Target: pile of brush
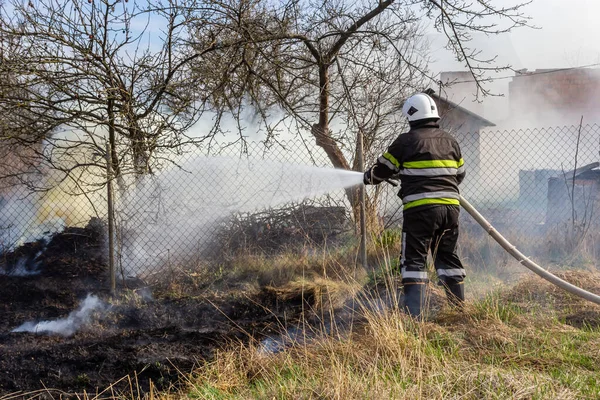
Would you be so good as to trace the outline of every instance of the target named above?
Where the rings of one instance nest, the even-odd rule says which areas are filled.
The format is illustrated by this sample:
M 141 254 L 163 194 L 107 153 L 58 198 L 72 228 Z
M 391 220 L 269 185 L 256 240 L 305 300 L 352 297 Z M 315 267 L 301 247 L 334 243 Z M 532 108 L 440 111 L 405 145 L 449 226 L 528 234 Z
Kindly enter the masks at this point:
M 269 210 L 256 213 L 244 213 L 236 214 L 223 223 L 216 240 L 219 248 L 234 253 L 245 251 L 272 253 L 294 246 L 308 244 L 321 245 L 343 233 L 350 230 L 349 217 L 345 207 L 328 206 L 298 205 L 289 207 Z

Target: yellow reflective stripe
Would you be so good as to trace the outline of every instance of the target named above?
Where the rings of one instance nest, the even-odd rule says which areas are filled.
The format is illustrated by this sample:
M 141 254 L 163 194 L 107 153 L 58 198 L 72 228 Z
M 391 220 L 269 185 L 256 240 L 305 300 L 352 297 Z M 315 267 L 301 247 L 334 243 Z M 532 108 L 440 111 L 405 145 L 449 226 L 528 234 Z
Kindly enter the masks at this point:
M 452 160 L 428 160 L 424 161 L 415 161 L 407 162 L 403 163 L 403 168 L 409 169 L 414 168 L 414 169 L 425 168 L 435 168 L 439 167 L 450 168 L 457 168 L 462 165 L 460 161 Z M 464 164 L 464 160 L 462 163 Z
M 414 207 L 422 205 L 431 204 L 454 205 L 460 205 L 459 200 L 455 199 L 445 198 L 441 198 L 431 199 L 428 198 L 424 199 L 417 200 L 404 204 L 404 210 Z
M 458 163 L 458 167 L 460 167 L 464 165 L 464 161 L 463 158 L 460 158 L 459 162 Z
M 398 168 L 400 168 L 400 164 L 396 158 L 391 154 L 389 152 L 385 152 L 382 156 L 388 160 L 394 165 Z

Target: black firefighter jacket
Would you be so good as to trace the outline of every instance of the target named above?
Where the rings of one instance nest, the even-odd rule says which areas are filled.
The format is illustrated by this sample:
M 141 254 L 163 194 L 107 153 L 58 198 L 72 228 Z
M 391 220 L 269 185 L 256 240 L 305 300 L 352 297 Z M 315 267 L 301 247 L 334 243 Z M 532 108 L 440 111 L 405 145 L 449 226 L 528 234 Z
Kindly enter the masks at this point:
M 405 212 L 428 205 L 459 205 L 459 191 L 458 186 L 464 178 L 465 174 L 464 163 L 458 143 L 450 134 L 439 128 L 437 121 L 427 121 L 411 126 L 409 132 L 399 135 L 383 155 L 379 157 L 371 172 L 373 183 L 378 183 L 395 175 L 399 175 L 401 182 L 401 188 L 398 194 L 402 199 Z

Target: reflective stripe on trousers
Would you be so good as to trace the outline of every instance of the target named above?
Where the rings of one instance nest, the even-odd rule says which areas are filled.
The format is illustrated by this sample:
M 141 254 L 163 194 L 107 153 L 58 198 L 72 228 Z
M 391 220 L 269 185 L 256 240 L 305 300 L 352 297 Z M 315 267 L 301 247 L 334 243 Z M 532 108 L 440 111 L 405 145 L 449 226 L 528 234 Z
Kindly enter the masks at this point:
M 432 207 L 428 207 L 423 210 L 414 210 L 408 213 L 404 213 L 402 240 L 401 270 L 403 283 L 424 282 L 428 281 L 426 267 L 428 252 L 431 252 L 439 278 L 444 281 L 461 282 L 465 276 L 465 270 L 456 252 L 456 248 L 458 237 L 458 227 L 459 207 L 451 205 L 439 205 Z

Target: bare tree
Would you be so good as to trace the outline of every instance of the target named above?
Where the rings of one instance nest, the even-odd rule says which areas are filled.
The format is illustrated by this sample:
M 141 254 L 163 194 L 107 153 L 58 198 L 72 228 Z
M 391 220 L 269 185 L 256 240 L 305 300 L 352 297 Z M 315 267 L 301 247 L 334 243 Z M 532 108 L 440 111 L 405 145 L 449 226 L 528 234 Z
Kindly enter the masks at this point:
M 246 107 L 252 109 L 259 117 L 267 134 L 266 143 L 278 142 L 283 126 L 300 133 L 308 149 L 312 148 L 303 135 L 318 120 L 321 131 L 312 137 L 325 152 L 334 167 L 345 169 L 358 169 L 356 162 L 356 132 L 359 128 L 364 134 L 367 148 L 381 150 L 382 144 L 398 133 L 397 118 L 401 99 L 419 86 L 421 77 L 426 74 L 425 59 L 419 52 L 423 50 L 419 25 L 412 12 L 381 15 L 385 5 L 370 12 L 363 7 L 340 3 L 326 2 L 323 7 L 305 6 L 292 2 L 273 7 L 265 2 L 232 2 L 220 3 L 221 16 L 219 24 L 197 27 L 198 46 L 203 47 L 205 38 L 216 37 L 240 44 L 221 52 L 214 52 L 206 56 L 209 61 L 197 64 L 194 69 L 199 76 L 207 77 L 203 89 L 219 115 L 229 111 L 240 121 Z M 341 27 L 356 15 L 367 15 L 358 25 L 364 29 L 358 33 L 358 26 L 345 33 Z M 347 195 L 358 216 L 358 196 L 354 189 L 347 189 Z M 240 139 L 243 140 L 243 124 L 239 124 Z
M 82 182 L 91 174 L 104 175 L 105 163 L 103 155 L 106 141 L 111 144 L 113 169 L 118 177 L 130 173 L 137 175 L 150 172 L 153 164 L 168 159 L 165 155 L 178 151 L 182 145 L 196 141 L 187 135 L 188 128 L 195 123 L 203 111 L 203 104 L 197 101 L 189 87 L 195 85 L 188 70 L 190 61 L 215 48 L 214 42 L 194 52 L 186 51 L 188 14 L 185 7 L 174 0 L 164 3 L 140 2 L 121 0 L 39 0 L 23 1 L 15 0 L 0 7 L 0 44 L 2 51 L 0 75 L 13 77 L 0 82 L 0 110 L 11 112 L 22 110 L 21 118 L 13 119 L 10 129 L 2 129 L 2 141 L 23 144 L 35 144 L 31 148 L 47 170 L 59 171 L 58 179 Z M 196 9 L 195 19 L 204 17 Z
M 429 77 L 419 21 L 425 17 L 434 21 L 434 25 L 448 36 L 448 46 L 473 74 L 480 91 L 485 94 L 484 82 L 486 70 L 502 68 L 492 64 L 493 60 L 478 59 L 480 53 L 469 48 L 470 32 L 499 33 L 527 23 L 520 12 L 523 3 L 499 9 L 489 0 L 468 3 L 461 0 L 423 1 L 386 1 L 358 3 L 341 0 L 326 0 L 319 3 L 291 1 L 275 3 L 264 0 L 223 0 L 218 3 L 219 14 L 218 23 L 196 27 L 197 45 L 202 49 L 210 38 L 221 38 L 240 44 L 209 55 L 210 62 L 195 66 L 196 72 L 207 79 L 203 89 L 218 110 L 232 112 L 239 121 L 245 107 L 253 109 L 261 119 L 269 141 L 276 141 L 282 124 L 289 123 L 300 133 L 310 131 L 317 146 L 323 149 L 334 167 L 356 170 L 356 130 L 363 130 L 367 148 L 381 150 L 381 141 L 386 142 L 390 136 L 401 132 L 398 122 L 399 106 L 406 95 L 423 88 L 423 82 Z M 348 188 L 347 195 L 357 215 L 357 193 Z M 504 27 L 488 20 L 496 18 L 508 22 Z M 239 135 L 243 141 L 243 127 L 240 123 Z M 310 129 L 316 121 L 319 129 Z
M 279 127 L 291 126 L 303 137 L 317 119 L 319 129 L 311 131 L 312 139 L 323 149 L 334 167 L 357 170 L 355 132 L 360 129 L 373 149 L 398 132 L 398 107 L 404 95 L 422 88 L 422 78 L 429 78 L 421 42 L 420 20 L 427 16 L 449 37 L 449 46 L 472 72 L 484 94 L 483 73 L 489 68 L 498 68 L 467 47 L 470 32 L 499 33 L 527 23 L 520 13 L 522 3 L 500 9 L 490 0 L 466 3 L 462 0 L 401 1 L 385 0 L 374 4 L 335 0 L 326 0 L 318 4 L 312 2 L 252 0 L 156 0 L 140 3 L 124 0 L 13 0 L 0 7 L 0 47 L 4 49 L 0 75 L 13 77 L 0 82 L 0 110 L 27 110 L 4 135 L 4 141 L 36 142 L 31 151 L 50 168 L 61 173 L 58 179 L 80 182 L 92 171 L 104 175 L 104 143 L 110 142 L 112 167 L 117 176 L 147 174 L 154 165 L 186 143 L 211 142 L 225 113 L 233 112 L 243 141 L 242 112 L 248 107 L 257 114 L 267 132 L 267 141 L 278 141 Z M 190 138 L 186 132 L 207 108 L 216 111 L 215 125 L 204 137 Z M 346 192 L 356 211 L 357 194 L 351 189 Z M 503 27 L 487 21 L 495 18 L 508 23 Z
M 446 48 L 452 51 L 458 61 L 464 63 L 464 67 L 470 70 L 477 88 L 476 97 L 493 94 L 484 85 L 492 79 L 486 73 L 512 69 L 511 65 L 497 65 L 495 56 L 487 57 L 482 54 L 482 50 L 469 46 L 473 34 L 497 35 L 507 33 L 516 28 L 528 26 L 530 18 L 523 13 L 523 8 L 534 0 L 514 0 L 506 5 L 501 5 L 497 0 L 478 0 L 474 2 L 469 2 L 462 0 L 429 0 L 421 3 L 427 17 L 432 20 L 436 29 L 444 34 L 447 39 Z
M 19 86 L 19 75 L 8 69 L 2 67 L 0 75 L 0 99 L 4 100 L 10 97 L 22 99 L 18 102 L 0 101 L 0 170 L 3 178 L 0 182 L 0 190 L 6 190 L 18 183 L 20 177 L 28 173 L 32 173 L 36 170 L 35 153 L 41 149 L 41 142 L 55 127 L 41 123 L 37 113 L 26 105 L 34 98 L 34 94 Z M 0 65 L 6 65 L 8 58 L 19 51 L 19 44 L 7 38 L 9 40 L 0 40 Z

